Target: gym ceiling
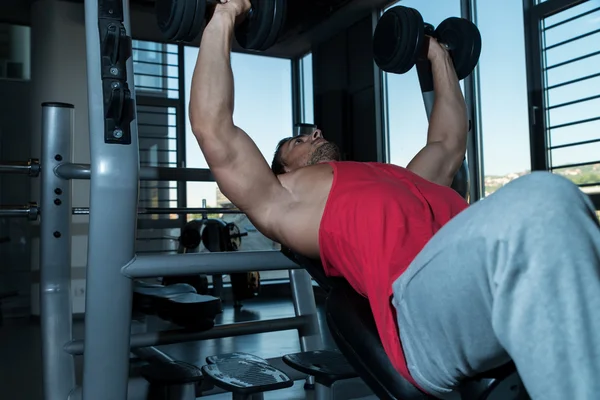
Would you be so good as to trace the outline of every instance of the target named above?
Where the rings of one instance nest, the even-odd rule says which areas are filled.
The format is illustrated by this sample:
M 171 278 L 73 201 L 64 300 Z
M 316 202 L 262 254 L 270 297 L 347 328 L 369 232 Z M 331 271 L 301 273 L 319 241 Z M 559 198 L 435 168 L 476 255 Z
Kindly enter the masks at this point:
M 395 2 L 395 0 L 288 0 L 287 20 L 284 30 L 275 46 L 260 54 L 270 56 L 294 59 L 310 52 L 311 46 L 337 34 L 362 19 L 368 16 L 372 10 L 381 9 Z M 132 28 L 133 34 L 136 39 L 160 42 L 164 41 L 156 25 L 154 17 L 154 0 L 130 0 L 131 8 L 136 11 L 136 18 L 132 20 Z M 29 9 L 34 0 L 1 0 L 0 5 L 0 22 L 30 25 Z M 235 45 L 234 51 L 246 52 Z M 67 0 L 74 2 L 83 3 L 83 0 Z M 188 44 L 198 45 L 198 41 Z

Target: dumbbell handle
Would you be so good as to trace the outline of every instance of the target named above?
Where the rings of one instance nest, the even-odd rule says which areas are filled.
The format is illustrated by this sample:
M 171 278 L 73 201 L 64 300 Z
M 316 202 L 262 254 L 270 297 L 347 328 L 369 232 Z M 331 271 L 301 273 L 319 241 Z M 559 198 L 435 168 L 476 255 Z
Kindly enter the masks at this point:
M 235 234 L 230 235 L 230 238 L 238 238 L 248 236 L 248 233 L 246 232 L 243 233 Z
M 206 4 L 211 6 L 215 6 L 222 3 L 218 0 L 205 0 Z M 252 5 L 250 9 L 248 12 L 248 17 L 251 17 L 253 13 L 253 8 Z
M 426 36 L 428 36 L 436 38 L 440 44 L 440 45 L 444 46 L 447 50 L 453 50 L 453 48 L 450 44 L 441 42 L 437 36 L 435 32 L 435 28 L 432 24 L 426 23 L 424 25 L 424 32 Z

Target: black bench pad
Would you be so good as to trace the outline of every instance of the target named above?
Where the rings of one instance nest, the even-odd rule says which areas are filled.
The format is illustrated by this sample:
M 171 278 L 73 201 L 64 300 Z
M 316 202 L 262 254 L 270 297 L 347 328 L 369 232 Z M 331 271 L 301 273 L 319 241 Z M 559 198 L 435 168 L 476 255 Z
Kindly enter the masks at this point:
M 386 354 L 380 339 L 368 300 L 356 292 L 347 282 L 337 279 L 330 292 L 326 304 L 326 318 L 332 335 L 340 350 L 366 383 L 380 399 L 401 400 L 419 400 L 432 398 L 419 390 L 397 372 Z
M 134 310 L 141 312 L 148 315 L 156 315 L 164 320 L 169 321 L 186 328 L 197 330 L 204 330 L 211 329 L 214 325 L 214 318 L 222 311 L 222 307 L 220 299 L 210 296 L 197 294 L 195 290 L 191 285 L 185 284 L 177 284 L 166 286 L 134 281 L 134 287 L 133 300 Z

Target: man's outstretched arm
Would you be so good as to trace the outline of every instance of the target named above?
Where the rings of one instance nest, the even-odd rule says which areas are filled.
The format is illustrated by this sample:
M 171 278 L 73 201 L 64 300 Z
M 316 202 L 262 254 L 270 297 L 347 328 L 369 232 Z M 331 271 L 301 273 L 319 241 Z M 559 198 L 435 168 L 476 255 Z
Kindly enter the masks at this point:
M 431 39 L 428 55 L 432 65 L 435 99 L 430 119 L 426 146 L 412 159 L 407 168 L 428 180 L 448 187 L 452 184 L 453 178 L 463 161 L 466 151 L 467 142 L 468 124 L 466 105 L 450 55 L 437 41 Z
M 287 193 L 270 169 L 266 161 L 253 141 L 244 131 L 234 125 L 233 120 L 234 96 L 234 84 L 230 59 L 231 47 L 236 17 L 245 13 L 249 7 L 249 0 L 231 0 L 225 4 L 218 5 L 213 16 L 204 31 L 195 70 L 193 75 L 189 110 L 192 129 L 209 166 L 223 194 L 250 217 L 264 235 L 270 235 L 274 206 L 283 201 Z

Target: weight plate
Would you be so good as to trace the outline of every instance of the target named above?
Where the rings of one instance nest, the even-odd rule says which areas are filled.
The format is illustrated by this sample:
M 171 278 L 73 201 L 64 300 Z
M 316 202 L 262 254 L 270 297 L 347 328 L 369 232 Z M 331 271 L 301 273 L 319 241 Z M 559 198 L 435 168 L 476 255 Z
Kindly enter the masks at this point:
M 167 41 L 186 42 L 191 41 L 197 37 L 204 26 L 204 17 L 206 10 L 206 0 L 156 0 L 155 5 L 155 10 L 157 22 L 159 29 Z
M 452 17 L 442 21 L 436 30 L 436 35 L 441 43 L 448 45 L 458 78 L 460 80 L 464 79 L 472 73 L 479 60 L 482 44 L 481 35 L 476 25 L 469 21 L 462 18 Z
M 206 4 L 206 0 L 186 0 L 195 5 L 195 7 L 191 11 L 193 18 L 187 30 L 181 38 L 180 41 L 185 42 L 190 42 L 197 38 L 203 30 L 205 26 L 205 17 L 207 9 Z
M 171 40 L 178 42 L 185 41 L 193 27 L 193 23 L 195 18 L 196 6 L 197 0 L 184 0 L 185 8 L 179 29 L 176 36 Z M 204 1 L 201 2 L 204 4 Z
M 242 241 L 240 231 L 237 225 L 233 223 L 228 223 L 226 228 L 228 231 L 226 236 L 228 240 L 227 247 L 227 251 L 238 251 L 241 247 Z
M 179 30 L 185 9 L 185 0 L 155 0 L 155 11 L 157 22 L 159 29 L 167 40 L 172 40 L 172 38 L 176 36 Z
M 265 41 L 262 45 L 260 49 L 261 51 L 265 51 L 274 45 L 282 32 L 285 25 L 287 13 L 287 0 L 277 0 L 273 2 L 275 7 L 273 15 L 273 23 L 270 32 Z
M 408 72 L 415 64 L 420 51 L 422 50 L 424 37 L 424 22 L 422 17 L 418 11 L 414 9 L 401 6 L 397 6 L 386 11 L 379 21 L 376 27 L 373 38 L 373 50 L 374 60 L 381 69 L 387 72 L 401 74 Z
M 196 249 L 200 244 L 202 239 L 199 230 L 194 228 L 189 227 L 184 227 L 179 238 L 179 241 L 182 246 L 187 249 L 190 250 Z
M 206 249 L 210 252 L 218 252 L 227 251 L 227 244 L 225 240 L 224 235 L 226 227 L 226 223 L 221 220 L 215 219 L 207 219 L 204 224 L 204 228 L 202 232 L 202 242 Z
M 251 11 L 244 21 L 236 27 L 235 32 L 236 39 L 240 46 L 247 50 L 262 51 L 266 50 L 274 44 L 284 23 L 286 15 L 286 8 L 285 4 L 286 0 L 252 0 L 252 7 Z

